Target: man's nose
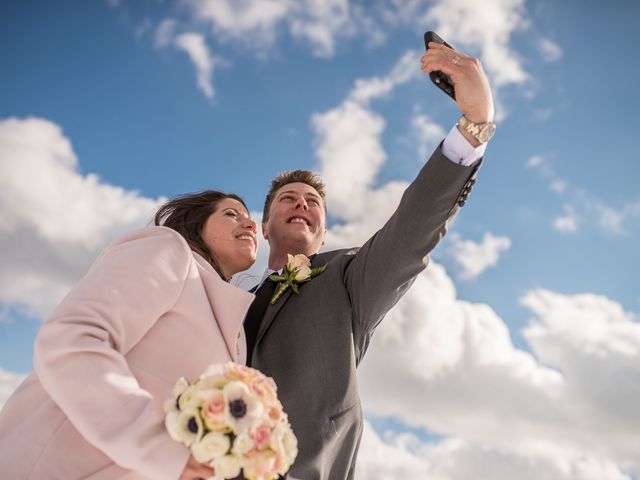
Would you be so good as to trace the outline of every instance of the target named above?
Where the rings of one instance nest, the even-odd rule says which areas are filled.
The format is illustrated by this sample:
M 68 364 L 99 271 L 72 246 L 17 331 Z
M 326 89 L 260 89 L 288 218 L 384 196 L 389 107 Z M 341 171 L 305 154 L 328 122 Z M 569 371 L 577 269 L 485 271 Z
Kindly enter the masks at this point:
M 308 205 L 304 197 L 300 197 L 296 202 L 295 207 L 296 209 L 300 208 L 303 210 L 308 210 Z

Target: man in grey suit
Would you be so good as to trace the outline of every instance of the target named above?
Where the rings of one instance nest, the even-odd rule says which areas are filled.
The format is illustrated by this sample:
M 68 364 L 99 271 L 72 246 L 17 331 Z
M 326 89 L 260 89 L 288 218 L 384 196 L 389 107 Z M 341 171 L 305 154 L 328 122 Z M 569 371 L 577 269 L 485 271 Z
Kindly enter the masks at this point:
M 333 480 L 352 479 L 363 423 L 355 371 L 363 357 L 375 328 L 427 264 L 427 256 L 445 234 L 447 223 L 465 202 L 475 179 L 487 141 L 493 133 L 493 101 L 487 79 L 478 60 L 443 46 L 433 45 L 420 60 L 425 74 L 438 69 L 449 75 L 455 84 L 456 100 L 463 116 L 404 193 L 398 208 L 384 226 L 360 248 L 318 253 L 326 233 L 326 214 L 323 183 L 314 173 L 300 170 L 285 173 L 274 180 L 266 200 L 262 228 L 270 247 L 268 273 L 281 270 L 287 262 L 287 254 L 303 254 L 310 257 L 313 268 L 327 264 L 325 271 L 300 287 L 298 295 L 289 288 L 275 304 L 269 303 L 274 287 L 269 280 L 261 284 L 245 321 L 249 364 L 275 379 L 280 397 L 299 442 L 299 454 L 286 478 L 292 480 Z

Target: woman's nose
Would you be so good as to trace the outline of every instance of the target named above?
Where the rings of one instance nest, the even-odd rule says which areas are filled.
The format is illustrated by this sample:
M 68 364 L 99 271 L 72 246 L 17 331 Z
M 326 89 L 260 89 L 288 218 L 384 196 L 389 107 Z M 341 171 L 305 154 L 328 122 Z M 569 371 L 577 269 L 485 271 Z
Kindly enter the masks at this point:
M 256 222 L 251 219 L 247 219 L 244 223 L 243 228 L 247 229 L 255 233 L 257 232 L 257 227 Z

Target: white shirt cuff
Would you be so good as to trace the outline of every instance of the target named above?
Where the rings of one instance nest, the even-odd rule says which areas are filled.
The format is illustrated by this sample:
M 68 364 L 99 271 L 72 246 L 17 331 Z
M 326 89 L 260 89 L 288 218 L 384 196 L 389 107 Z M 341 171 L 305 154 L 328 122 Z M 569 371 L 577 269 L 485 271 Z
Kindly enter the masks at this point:
M 463 166 L 470 166 L 477 162 L 484 155 L 487 143 L 482 144 L 477 147 L 473 147 L 462 134 L 455 124 L 442 143 L 442 153 L 453 162 Z

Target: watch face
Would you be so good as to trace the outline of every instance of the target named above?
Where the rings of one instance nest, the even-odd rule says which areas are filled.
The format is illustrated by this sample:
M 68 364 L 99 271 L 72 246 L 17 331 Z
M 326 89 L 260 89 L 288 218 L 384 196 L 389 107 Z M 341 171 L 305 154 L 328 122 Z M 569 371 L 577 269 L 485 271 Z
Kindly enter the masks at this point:
M 496 129 L 495 124 L 491 123 L 489 123 L 485 125 L 481 129 L 478 136 L 477 137 L 479 141 L 483 143 L 488 141 L 494 134 Z

